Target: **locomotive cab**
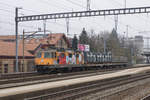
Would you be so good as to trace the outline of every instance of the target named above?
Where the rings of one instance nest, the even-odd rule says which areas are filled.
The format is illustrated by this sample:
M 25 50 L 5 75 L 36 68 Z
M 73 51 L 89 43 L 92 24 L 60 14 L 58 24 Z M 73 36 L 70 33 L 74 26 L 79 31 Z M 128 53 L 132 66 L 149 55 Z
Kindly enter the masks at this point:
M 52 65 L 57 63 L 57 61 L 55 60 L 57 60 L 56 56 L 56 52 L 52 51 L 39 51 L 36 56 L 35 63 L 37 65 Z

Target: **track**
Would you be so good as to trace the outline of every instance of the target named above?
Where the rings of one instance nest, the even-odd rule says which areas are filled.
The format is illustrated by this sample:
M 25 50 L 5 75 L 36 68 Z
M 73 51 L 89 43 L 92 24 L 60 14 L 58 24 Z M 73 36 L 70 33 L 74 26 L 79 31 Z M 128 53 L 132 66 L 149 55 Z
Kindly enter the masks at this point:
M 79 84 L 75 86 L 71 86 L 67 88 L 64 90 L 63 88 L 58 91 L 53 92 L 48 94 L 35 97 L 31 98 L 27 98 L 26 100 L 72 100 L 88 95 L 92 93 L 94 93 L 109 89 L 117 87 L 123 85 L 127 84 L 141 80 L 143 80 L 149 78 L 150 78 L 150 73 L 145 73 L 145 74 L 129 75 L 125 76 L 112 79 L 107 79 L 102 81 L 101 79 L 101 81 L 91 82 L 84 84 L 86 83 L 82 84 Z M 106 95 L 101 98 L 103 98 L 104 97 L 109 95 Z
M 39 72 L 38 74 L 35 70 L 34 72 L 24 72 L 10 73 L 4 74 L 0 74 L 0 80 L 5 79 L 19 78 L 22 77 L 27 77 L 39 75 Z M 142 63 L 141 65 L 137 65 L 132 67 L 132 68 L 141 67 L 145 67 L 150 65 L 145 64 L 143 65 Z M 129 68 L 131 67 L 127 67 L 124 69 Z
M 80 78 L 72 77 L 72 79 L 64 79 L 60 81 L 49 82 L 41 83 L 43 84 L 38 83 L 37 85 L 25 86 L 16 88 L 2 89 L 1 94 L 2 92 L 1 97 L 0 99 L 5 100 L 46 100 L 50 99 L 51 100 L 64 100 L 68 99 L 70 100 L 85 96 L 91 94 L 116 87 L 134 82 L 140 81 L 148 78 L 149 80 L 150 78 L 150 74 L 148 70 L 150 70 L 149 66 L 147 69 L 146 66 L 143 70 L 143 68 L 129 69 L 121 71 L 114 73 L 103 75 L 97 75 L 97 74 L 89 76 L 86 75 L 86 77 L 81 75 Z M 15 91 L 14 93 L 11 91 Z M 109 96 L 110 94 L 106 95 Z M 106 96 L 105 94 L 104 98 Z
M 146 96 L 140 100 L 150 100 L 150 95 Z
M 5 79 L 9 79 L 22 77 L 26 77 L 38 75 L 38 73 L 36 72 L 20 72 L 16 73 L 12 73 L 4 74 L 0 74 L 0 80 Z
M 12 79 L 6 80 L 8 79 L 2 80 L 0 80 L 0 89 L 15 87 L 23 86 L 28 85 L 43 83 L 57 81 L 70 79 L 84 77 L 97 75 L 111 73 L 118 71 L 120 70 L 118 69 L 113 70 L 107 69 L 106 71 L 106 69 L 102 71 L 101 70 L 93 71 L 76 72 L 70 73 L 63 73 L 48 75 L 41 75 L 29 77 L 18 78 Z
M 29 85 L 33 84 L 37 84 L 42 83 L 55 81 L 69 79 L 73 78 L 77 78 L 87 76 L 102 74 L 110 73 L 121 70 L 130 68 L 132 67 L 125 67 L 127 68 L 121 67 L 123 68 L 119 67 L 118 68 L 116 67 L 117 68 L 108 69 L 94 70 L 88 71 L 74 72 L 70 73 L 66 73 L 50 74 L 50 75 L 48 74 L 42 75 L 35 72 L 27 73 L 21 73 L 11 74 L 7 74 L 3 75 L 0 79 L 0 89 L 15 87 Z M 141 65 L 140 66 L 135 66 L 131 68 L 133 68 L 140 67 Z M 147 65 L 142 65 L 143 66 L 149 66 Z

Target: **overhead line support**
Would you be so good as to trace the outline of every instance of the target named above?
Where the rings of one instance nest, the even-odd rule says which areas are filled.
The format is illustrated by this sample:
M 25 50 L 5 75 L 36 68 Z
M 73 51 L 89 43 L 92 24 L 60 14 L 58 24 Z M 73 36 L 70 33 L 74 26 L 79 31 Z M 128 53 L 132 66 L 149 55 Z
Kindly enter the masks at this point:
M 98 16 L 114 15 L 117 15 L 130 14 L 146 13 L 150 13 L 150 7 L 137 7 L 135 8 L 126 8 L 114 9 L 98 10 L 83 11 L 73 12 L 56 13 L 50 14 L 33 15 L 27 16 L 21 16 L 17 18 L 17 20 L 18 22 L 29 21 L 43 20 L 50 19 L 55 19 L 68 18 L 83 17 Z
M 18 65 L 18 22 L 19 22 L 17 18 L 18 18 L 18 9 L 20 8 L 15 8 L 15 24 L 16 38 L 16 59 L 15 64 L 16 62 L 15 67 L 15 72 L 18 72 L 18 68 L 19 70 Z

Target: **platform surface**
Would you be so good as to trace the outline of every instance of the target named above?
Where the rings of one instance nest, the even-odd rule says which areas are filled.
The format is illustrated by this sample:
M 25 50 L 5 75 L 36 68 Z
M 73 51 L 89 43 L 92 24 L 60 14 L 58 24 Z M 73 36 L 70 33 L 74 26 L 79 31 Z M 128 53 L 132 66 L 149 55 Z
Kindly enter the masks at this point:
M 0 97 L 12 96 L 13 95 L 22 94 L 26 93 L 31 92 L 42 90 L 54 88 L 66 86 L 73 85 L 75 84 L 87 82 L 101 80 L 111 78 L 122 76 L 135 74 L 144 72 L 149 71 L 150 71 L 150 67 L 143 67 L 141 68 L 137 68 L 127 69 L 115 72 L 115 73 L 104 74 L 102 75 L 91 76 L 85 77 L 74 79 L 63 80 L 59 81 L 44 83 L 37 84 L 33 85 L 25 86 L 16 87 L 5 89 L 0 89 Z

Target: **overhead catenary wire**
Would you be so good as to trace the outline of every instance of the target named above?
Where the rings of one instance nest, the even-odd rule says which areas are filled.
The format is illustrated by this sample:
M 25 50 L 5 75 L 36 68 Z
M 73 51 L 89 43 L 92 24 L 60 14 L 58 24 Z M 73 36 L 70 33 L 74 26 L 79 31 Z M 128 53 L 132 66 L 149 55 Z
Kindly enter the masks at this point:
M 12 25 L 10 26 L 14 26 L 16 24 L 11 22 L 5 21 L 0 21 L 0 23 Z M 38 29 L 36 27 L 27 25 L 20 25 L 22 27 L 33 28 L 36 29 L 34 28 Z
M 66 7 L 67 8 L 65 8 L 63 3 L 58 1 L 56 1 L 60 3 L 59 6 L 63 6 L 63 8 L 67 9 L 71 9 Z M 32 11 L 37 13 L 42 13 L 40 12 L 36 11 L 38 12 L 34 11 Z M 27 11 L 31 11 L 32 12 L 31 10 L 27 9 L 29 10 L 24 10 Z M 56 3 L 57 7 L 55 7 L 59 9 L 57 4 Z M 47 5 L 51 4 L 52 5 L 51 3 L 47 4 Z M 81 7 L 83 7 L 82 4 Z M 78 1 L 73 1 L 76 2 Z M 47 1 L 49 0 L 45 0 Z M 63 5 L 60 5 L 61 4 Z M 67 4 L 67 6 L 68 6 L 68 5 Z M 94 23 L 95 23 L 95 22 L 94 21 Z M 99 23 L 98 22 L 98 24 L 99 24 Z
M 84 8 L 86 7 L 74 1 L 68 0 L 65 1 L 71 2 L 70 3 L 82 8 Z

